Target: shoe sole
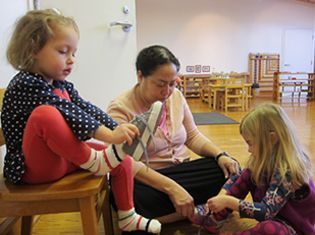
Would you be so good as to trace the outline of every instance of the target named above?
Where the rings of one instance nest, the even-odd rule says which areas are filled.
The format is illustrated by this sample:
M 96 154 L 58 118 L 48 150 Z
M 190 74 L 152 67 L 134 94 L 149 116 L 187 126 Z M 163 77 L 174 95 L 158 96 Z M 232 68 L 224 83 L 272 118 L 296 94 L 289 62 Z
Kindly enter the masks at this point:
M 160 123 L 157 123 L 161 116 L 162 112 L 162 104 L 163 103 L 159 102 L 158 103 L 154 105 L 152 110 L 151 113 L 158 113 L 158 115 L 150 115 L 148 122 L 150 125 L 150 123 L 154 123 L 155 125 L 153 129 L 151 126 L 149 126 L 153 133 L 151 134 L 154 134 L 159 124 Z M 140 137 L 143 143 L 145 148 L 146 148 L 151 136 L 150 133 L 149 128 L 146 127 L 144 132 L 143 133 Z M 134 152 L 132 157 L 137 161 L 139 161 L 140 160 L 142 156 L 144 151 L 141 145 L 139 144 L 138 144 Z

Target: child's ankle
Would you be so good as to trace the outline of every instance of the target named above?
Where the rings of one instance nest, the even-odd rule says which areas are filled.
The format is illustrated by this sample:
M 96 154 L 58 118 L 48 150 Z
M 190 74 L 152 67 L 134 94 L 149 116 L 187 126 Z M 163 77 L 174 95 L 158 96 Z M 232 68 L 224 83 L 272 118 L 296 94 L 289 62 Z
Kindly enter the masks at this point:
M 124 161 L 124 159 L 126 155 L 122 149 L 122 146 L 124 145 L 120 144 L 115 144 L 117 145 L 112 144 L 111 147 L 111 148 L 116 159 L 116 160 L 121 162 L 123 159 Z
M 119 219 L 118 223 L 121 230 L 126 231 L 134 231 L 141 230 L 147 232 L 156 234 L 160 233 L 161 229 L 161 225 L 160 222 L 154 219 L 148 219 L 137 214 L 134 209 L 131 209 L 126 211 L 118 210 L 118 215 Z

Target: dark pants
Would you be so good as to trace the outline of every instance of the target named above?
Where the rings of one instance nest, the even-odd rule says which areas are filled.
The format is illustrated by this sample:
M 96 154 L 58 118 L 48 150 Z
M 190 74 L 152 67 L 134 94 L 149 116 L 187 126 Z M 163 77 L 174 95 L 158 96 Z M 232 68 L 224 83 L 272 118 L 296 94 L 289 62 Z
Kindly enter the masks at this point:
M 215 158 L 202 158 L 200 159 L 158 170 L 157 171 L 162 174 L 171 178 L 187 190 L 194 199 L 195 206 L 196 205 L 204 203 L 211 197 L 218 194 L 226 180 L 224 176 L 223 172 L 214 159 Z M 138 214 L 148 218 L 154 218 L 169 214 L 174 213 L 175 209 L 168 195 L 149 186 L 141 183 L 135 180 L 134 189 L 134 198 L 135 208 Z M 137 231 L 135 232 L 124 232 L 121 234 L 145 234 Z

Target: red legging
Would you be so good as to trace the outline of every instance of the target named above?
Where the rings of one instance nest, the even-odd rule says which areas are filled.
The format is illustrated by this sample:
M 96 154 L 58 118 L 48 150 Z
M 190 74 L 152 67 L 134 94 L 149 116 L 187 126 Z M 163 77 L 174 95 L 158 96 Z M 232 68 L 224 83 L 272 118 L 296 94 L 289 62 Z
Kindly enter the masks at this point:
M 89 159 L 92 147 L 96 149 L 105 149 L 106 145 L 88 143 L 81 141 L 75 136 L 62 115 L 55 107 L 48 105 L 41 105 L 34 109 L 28 120 L 24 131 L 22 148 L 25 159 L 25 173 L 22 180 L 27 183 L 34 184 L 49 182 L 55 181 L 76 170 L 80 165 L 84 163 Z M 112 189 L 117 203 L 117 207 L 121 210 L 128 210 L 133 208 L 133 187 L 132 160 L 128 155 L 119 165 L 110 172 L 112 179 Z

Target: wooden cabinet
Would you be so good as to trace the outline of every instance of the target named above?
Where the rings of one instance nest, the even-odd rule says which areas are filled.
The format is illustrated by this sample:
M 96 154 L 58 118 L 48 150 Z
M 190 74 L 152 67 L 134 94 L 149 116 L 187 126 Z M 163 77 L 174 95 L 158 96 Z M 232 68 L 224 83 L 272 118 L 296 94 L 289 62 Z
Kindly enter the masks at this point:
M 211 75 L 203 74 L 193 74 L 189 75 L 183 75 L 181 76 L 183 88 L 183 93 L 186 98 L 200 97 L 201 95 L 201 86 L 203 79 L 211 77 L 209 76 Z
M 272 97 L 273 89 L 273 78 L 274 72 L 279 72 L 280 62 L 280 56 L 279 54 L 257 53 L 250 53 L 249 56 L 249 65 L 250 79 L 250 83 L 253 83 L 253 87 L 255 88 L 259 87 L 259 93 L 255 91 L 255 96 L 264 97 Z

